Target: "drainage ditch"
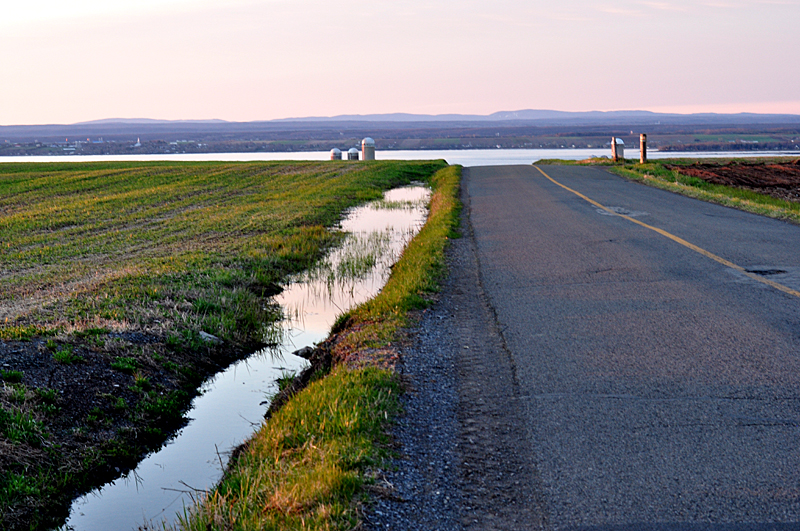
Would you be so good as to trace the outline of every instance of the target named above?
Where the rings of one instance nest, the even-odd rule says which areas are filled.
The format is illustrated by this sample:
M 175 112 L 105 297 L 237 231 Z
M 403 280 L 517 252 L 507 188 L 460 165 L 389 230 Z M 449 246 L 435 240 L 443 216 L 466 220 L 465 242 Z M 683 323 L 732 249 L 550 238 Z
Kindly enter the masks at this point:
M 347 233 L 342 245 L 333 250 L 318 266 L 294 279 L 275 300 L 283 307 L 284 319 L 271 333 L 280 339 L 280 347 L 261 351 L 233 365 L 204 384 L 201 395 L 195 399 L 188 414 L 192 420 L 159 451 L 148 456 L 129 474 L 74 501 L 65 529 L 76 531 L 104 531 L 115 529 L 161 528 L 164 523 L 173 523 L 177 514 L 189 508 L 197 497 L 212 487 L 220 479 L 231 450 L 249 438 L 260 424 L 270 398 L 278 391 L 277 379 L 300 372 L 309 363 L 291 352 L 324 341 L 338 315 L 376 295 L 385 284 L 395 263 L 408 242 L 419 231 L 426 219 L 429 190 L 421 185 L 395 189 L 387 192 L 382 200 L 351 210 L 338 228 Z

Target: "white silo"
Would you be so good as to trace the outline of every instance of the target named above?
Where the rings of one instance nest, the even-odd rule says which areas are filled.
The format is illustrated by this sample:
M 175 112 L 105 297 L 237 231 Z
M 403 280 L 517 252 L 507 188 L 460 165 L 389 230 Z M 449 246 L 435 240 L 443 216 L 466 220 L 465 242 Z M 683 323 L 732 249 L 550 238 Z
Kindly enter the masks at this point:
M 337 148 L 333 148 L 330 153 L 330 160 L 342 160 L 342 154 L 341 150 Z
M 375 142 L 371 137 L 367 137 L 362 140 L 362 160 L 375 160 Z
M 359 160 L 359 151 L 358 149 L 354 147 L 355 148 L 350 148 L 348 152 L 348 160 Z

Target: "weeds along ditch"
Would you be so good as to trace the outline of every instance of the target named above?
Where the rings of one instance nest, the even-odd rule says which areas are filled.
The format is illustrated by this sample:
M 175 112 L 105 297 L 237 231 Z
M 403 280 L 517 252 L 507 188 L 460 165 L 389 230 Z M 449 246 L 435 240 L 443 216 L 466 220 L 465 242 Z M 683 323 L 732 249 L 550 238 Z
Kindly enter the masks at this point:
M 282 315 L 271 299 L 291 275 L 307 269 L 342 237 L 327 229 L 337 223 L 347 208 L 381 197 L 384 190 L 416 181 L 427 181 L 445 162 L 378 162 L 372 163 L 72 163 L 0 165 L 0 386 L 0 527 L 7 529 L 45 529 L 64 521 L 72 498 L 133 468 L 146 453 L 158 447 L 185 422 L 183 414 L 205 379 L 241 358 L 273 341 L 270 325 Z
M 430 305 L 445 270 L 445 249 L 449 238 L 458 237 L 460 167 L 448 167 L 437 172 L 431 180 L 433 192 L 427 222 L 406 248 L 379 294 L 341 315 L 334 326 L 332 335 L 313 350 L 311 368 L 292 380 L 275 400 L 282 399 L 283 406 L 276 410 L 271 407 L 266 421 L 232 459 L 221 482 L 208 492 L 201 494 L 195 507 L 187 507 L 176 523 L 163 528 L 171 530 L 235 530 L 270 529 L 293 530 L 347 530 L 360 528 L 361 505 L 368 500 L 368 490 L 392 453 L 387 434 L 388 427 L 399 410 L 400 381 L 393 369 L 399 351 L 397 345 L 422 309 Z
M 292 353 L 303 347 L 306 351 L 326 339 L 338 315 L 375 296 L 383 286 L 406 245 L 425 223 L 430 190 L 419 183 L 413 186 L 392 189 L 384 193 L 385 200 L 372 202 L 349 210 L 337 229 L 343 233 L 342 241 L 309 269 L 292 277 L 291 281 L 274 299 L 281 309 L 283 317 L 269 334 L 276 344 L 233 364 L 204 383 L 201 396 L 195 398 L 187 415 L 191 420 L 168 445 L 146 457 L 128 475 L 73 501 L 66 527 L 80 531 L 104 531 L 115 528 L 134 529 L 144 525 L 153 527 L 172 522 L 183 507 L 191 506 L 197 494 L 213 487 L 221 477 L 232 451 L 251 436 L 263 417 L 271 396 L 292 383 L 297 374 L 309 369 L 309 361 Z

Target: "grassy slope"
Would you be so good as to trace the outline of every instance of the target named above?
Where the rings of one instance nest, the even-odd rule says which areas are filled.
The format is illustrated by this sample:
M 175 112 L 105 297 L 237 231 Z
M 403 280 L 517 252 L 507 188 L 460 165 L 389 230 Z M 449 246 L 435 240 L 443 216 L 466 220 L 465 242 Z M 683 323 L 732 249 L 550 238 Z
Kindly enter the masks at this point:
M 386 286 L 376 298 L 353 310 L 340 320 L 338 327 L 343 338 L 336 346 L 336 357 L 340 362 L 329 375 L 315 382 L 294 397 L 262 426 L 230 469 L 221 484 L 194 510 L 186 514 L 178 527 L 187 530 L 230 530 L 353 529 L 358 523 L 358 502 L 370 467 L 379 465 L 386 456 L 384 429 L 398 409 L 398 382 L 391 369 L 382 369 L 383 357 L 369 355 L 390 347 L 400 328 L 409 324 L 409 312 L 427 306 L 426 293 L 435 292 L 444 267 L 444 249 L 457 224 L 460 168 L 450 167 L 437 172 L 432 181 L 434 190 L 429 218 L 424 228 L 408 246 Z M 358 363 L 342 363 L 349 359 Z
M 663 159 L 642 164 L 629 162 L 623 163 L 614 163 L 604 159 L 595 159 L 589 164 L 607 167 L 609 171 L 638 182 L 702 200 L 778 219 L 782 219 L 800 224 L 800 204 L 780 199 L 761 193 L 746 189 L 709 183 L 701 179 L 684 175 L 666 168 L 665 164 L 692 164 L 698 159 Z M 584 164 L 586 162 L 550 160 L 542 160 L 535 163 L 539 165 L 554 164 Z M 732 159 L 751 163 L 762 159 L 749 159 Z M 713 159 L 715 163 L 731 162 L 726 159 Z M 777 160 L 782 161 L 795 159 L 779 159 L 763 159 L 763 161 Z
M 691 197 L 750 212 L 778 219 L 782 219 L 796 223 L 800 223 L 800 204 L 776 198 L 769 195 L 746 189 L 709 183 L 699 178 L 683 175 L 664 167 L 664 163 L 675 163 L 676 161 L 661 161 L 642 165 L 636 164 L 610 167 L 613 172 L 636 181 Z
M 324 228 L 336 222 L 347 207 L 380 197 L 383 190 L 429 176 L 444 163 L 380 162 L 366 164 L 326 163 L 120 163 L 0 164 L 0 346 L 33 344 L 60 365 L 85 366 L 91 359 L 107 377 L 129 382 L 116 391 L 112 388 L 98 408 L 75 412 L 80 404 L 69 402 L 13 366 L 3 371 L 3 391 L 0 395 L 0 516 L 4 527 L 36 528 L 36 520 L 103 475 L 97 470 L 114 468 L 115 460 L 138 456 L 143 447 L 157 445 L 165 436 L 158 426 L 180 414 L 202 378 L 264 340 L 265 327 L 279 315 L 266 301 L 288 274 L 309 266 L 337 239 Z M 133 331 L 149 340 L 135 346 L 118 338 Z M 213 348 L 200 340 L 201 330 L 224 340 Z

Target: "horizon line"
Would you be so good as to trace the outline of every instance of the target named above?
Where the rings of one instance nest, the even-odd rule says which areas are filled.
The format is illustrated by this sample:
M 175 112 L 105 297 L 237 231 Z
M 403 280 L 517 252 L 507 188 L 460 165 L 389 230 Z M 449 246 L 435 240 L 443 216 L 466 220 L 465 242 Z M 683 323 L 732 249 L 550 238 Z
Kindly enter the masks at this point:
M 188 118 L 172 119 L 150 118 L 127 118 L 119 117 L 88 120 L 70 123 L 46 123 L 4 124 L 0 127 L 72 126 L 112 124 L 121 124 L 138 125 L 163 123 L 230 124 L 240 124 L 282 122 L 343 121 L 375 121 L 379 118 L 383 121 L 414 121 L 413 118 L 422 118 L 427 120 L 452 121 L 469 121 L 477 119 L 492 119 L 496 121 L 535 120 L 544 118 L 536 118 L 514 117 L 513 115 L 525 113 L 537 113 L 557 115 L 596 115 L 631 114 L 678 117 L 716 116 L 720 117 L 731 116 L 800 117 L 800 114 L 791 113 L 759 112 L 663 112 L 635 109 L 602 111 L 598 110 L 584 111 L 566 111 L 551 109 L 521 109 L 512 111 L 499 111 L 488 114 L 458 113 L 446 113 L 434 114 L 399 112 L 356 114 L 345 114 L 329 116 L 299 116 L 280 118 L 247 120 L 243 121 L 214 118 Z M 392 119 L 392 117 L 403 117 L 406 119 Z

